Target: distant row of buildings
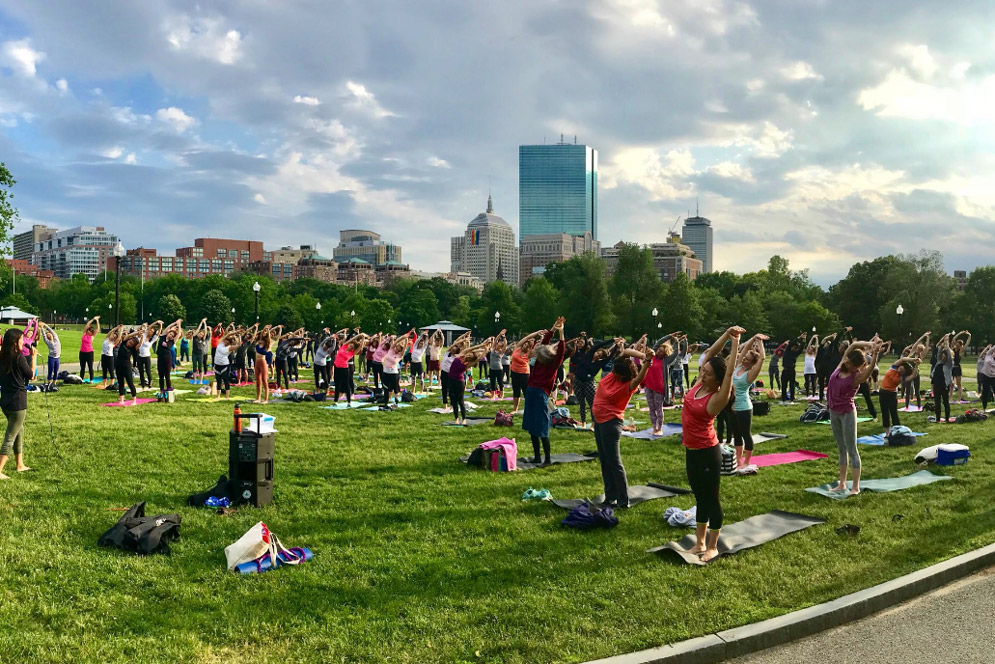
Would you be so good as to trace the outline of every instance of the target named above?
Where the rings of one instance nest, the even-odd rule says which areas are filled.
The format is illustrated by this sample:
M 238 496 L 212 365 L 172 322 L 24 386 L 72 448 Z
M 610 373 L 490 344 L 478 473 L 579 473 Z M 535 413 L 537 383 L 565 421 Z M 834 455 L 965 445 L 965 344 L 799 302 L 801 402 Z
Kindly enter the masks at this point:
M 560 142 L 553 144 L 519 146 L 519 219 L 520 239 L 517 245 L 512 227 L 494 212 L 492 198 L 488 196 L 487 209 L 470 221 L 463 235 L 451 238 L 450 247 L 451 272 L 483 284 L 495 281 L 524 286 L 528 279 L 543 273 L 547 265 L 568 260 L 573 256 L 589 253 L 604 257 L 609 274 L 614 271 L 623 242 L 604 250 L 598 240 L 598 151 L 590 146 L 565 142 L 561 134 Z M 711 221 L 697 215 L 686 219 L 681 236 L 671 232 L 665 242 L 648 245 L 662 279 L 669 282 L 682 272 L 692 280 L 702 272 L 711 271 L 713 239 Z

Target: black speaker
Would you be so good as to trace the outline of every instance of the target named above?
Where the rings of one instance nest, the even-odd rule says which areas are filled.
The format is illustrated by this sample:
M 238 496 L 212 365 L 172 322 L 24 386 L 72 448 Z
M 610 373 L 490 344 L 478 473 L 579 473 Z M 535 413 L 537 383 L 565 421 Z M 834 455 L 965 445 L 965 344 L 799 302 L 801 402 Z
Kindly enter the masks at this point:
M 275 433 L 260 434 L 244 429 L 240 432 L 230 431 L 229 462 L 229 473 L 232 500 L 234 504 L 250 504 L 257 507 L 267 505 L 272 502 L 273 492 Z M 252 416 L 254 414 L 245 414 L 238 417 Z

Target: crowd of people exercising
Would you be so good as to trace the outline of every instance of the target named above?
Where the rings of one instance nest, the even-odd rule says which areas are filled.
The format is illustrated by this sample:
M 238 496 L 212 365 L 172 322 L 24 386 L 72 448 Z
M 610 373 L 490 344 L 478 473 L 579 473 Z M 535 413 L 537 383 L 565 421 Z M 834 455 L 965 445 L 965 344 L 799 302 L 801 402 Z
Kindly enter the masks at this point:
M 878 362 L 892 347 L 876 335 L 867 341 L 853 340 L 850 327 L 825 337 L 803 334 L 775 346 L 763 333 L 744 340 L 745 329 L 733 325 L 709 346 L 691 343 L 680 330 L 649 342 L 647 335 L 631 341 L 619 337 L 595 341 L 584 333 L 567 340 L 562 316 L 549 327 L 510 341 L 505 330 L 474 344 L 469 332 L 447 342 L 441 330 L 410 330 L 404 334 L 366 333 L 357 328 L 285 331 L 284 326 L 209 325 L 207 319 L 185 329 L 182 320 L 114 327 L 105 334 L 101 346 L 99 381 L 94 374 L 94 343 L 100 327 L 100 316 L 87 321 L 79 350 L 80 376 L 100 388 L 115 384 L 120 403 L 137 399 L 136 373 L 139 387 L 153 387 L 152 353 L 159 392 L 173 391 L 172 372 L 190 362 L 193 381 L 206 384 L 217 399 L 230 398 L 232 386 L 255 385 L 256 403 L 268 403 L 271 387 L 286 389 L 299 380 L 302 365 L 313 370 L 314 394 L 351 404 L 359 377 L 396 404 L 402 392 L 440 389 L 444 412 L 452 412 L 455 425 L 466 425 L 466 388 L 473 385 L 473 369 L 490 399 L 502 399 L 510 387 L 511 414 L 519 414 L 532 446 L 532 464 L 551 464 L 551 413 L 562 397 L 572 394 L 579 408 L 579 428 L 594 428 L 607 505 L 628 507 L 628 484 L 619 448 L 631 396 L 643 389 L 653 434 L 662 435 L 665 410 L 681 400 L 680 420 L 688 481 L 697 501 L 696 553 L 706 561 L 717 555 L 716 544 L 723 520 L 719 489 L 722 439 L 734 446 L 737 468 L 749 467 L 753 453 L 753 395 L 764 390 L 790 403 L 803 391 L 808 399 L 825 400 L 839 455 L 838 492 L 859 493 L 861 464 L 857 446 L 856 395 L 861 394 L 872 417 L 877 417 L 873 394 L 876 390 L 885 432 L 899 423 L 899 392 L 907 406 L 922 403 L 920 368 L 928 358 L 936 421 L 951 422 L 951 398 L 964 399 L 961 361 L 972 341 L 969 331 L 947 334 L 934 344 L 928 331 L 903 350 L 881 377 Z M 48 346 L 47 385 L 59 378 L 62 345 L 54 328 L 35 320 L 24 330 L 8 329 L 0 347 L 0 404 L 8 422 L 0 454 L 0 478 L 11 453 L 20 472 L 30 470 L 22 460 L 26 385 L 35 377 L 38 339 Z M 979 349 L 977 373 L 983 409 L 995 393 L 995 346 Z M 692 383 L 689 364 L 700 350 L 697 377 Z M 797 381 L 798 358 L 803 358 L 803 388 Z M 767 361 L 769 384 L 764 386 L 759 378 Z

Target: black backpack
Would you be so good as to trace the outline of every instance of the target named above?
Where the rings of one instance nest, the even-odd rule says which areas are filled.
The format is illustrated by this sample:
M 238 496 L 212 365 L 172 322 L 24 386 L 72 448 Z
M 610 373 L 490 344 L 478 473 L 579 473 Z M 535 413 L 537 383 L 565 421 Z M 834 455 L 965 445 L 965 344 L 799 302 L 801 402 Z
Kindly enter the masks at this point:
M 819 403 L 815 403 L 808 407 L 804 413 L 800 417 L 800 422 L 805 423 L 811 423 L 828 420 L 829 418 L 829 412 L 826 407 Z
M 376 404 L 380 404 L 387 405 L 389 398 L 389 394 L 387 388 L 373 388 L 371 393 L 372 393 L 371 403 Z
M 770 414 L 770 403 L 766 401 L 754 401 L 753 404 L 753 416 L 765 416 Z
M 415 396 L 410 392 L 405 391 L 401 396 L 401 401 L 405 403 L 411 403 L 415 401 Z
M 145 516 L 145 502 L 143 501 L 129 508 L 116 524 L 103 534 L 98 540 L 98 545 L 118 548 L 140 554 L 164 553 L 168 555 L 170 551 L 169 541 L 178 539 L 181 517 L 176 514 Z

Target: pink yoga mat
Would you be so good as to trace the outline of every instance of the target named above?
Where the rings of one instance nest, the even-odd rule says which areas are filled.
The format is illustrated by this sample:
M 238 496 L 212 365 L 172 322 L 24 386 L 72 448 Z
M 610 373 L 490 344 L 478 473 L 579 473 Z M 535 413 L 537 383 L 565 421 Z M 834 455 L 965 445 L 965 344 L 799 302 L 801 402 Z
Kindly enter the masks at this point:
M 793 452 L 779 453 L 761 455 L 752 457 L 751 463 L 759 467 L 763 467 L 791 463 L 824 458 L 828 458 L 828 455 L 821 453 L 805 450 L 798 450 Z
M 102 406 L 113 407 L 129 407 L 133 405 L 131 399 L 127 399 L 123 404 L 116 402 L 103 403 Z M 137 405 L 140 405 L 157 402 L 157 399 L 139 398 L 137 401 Z

